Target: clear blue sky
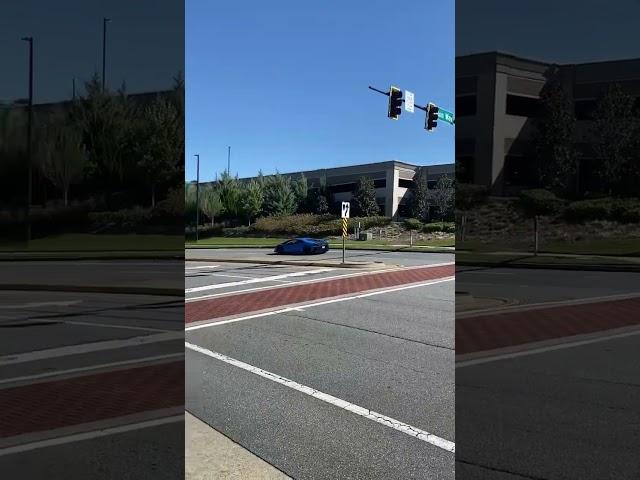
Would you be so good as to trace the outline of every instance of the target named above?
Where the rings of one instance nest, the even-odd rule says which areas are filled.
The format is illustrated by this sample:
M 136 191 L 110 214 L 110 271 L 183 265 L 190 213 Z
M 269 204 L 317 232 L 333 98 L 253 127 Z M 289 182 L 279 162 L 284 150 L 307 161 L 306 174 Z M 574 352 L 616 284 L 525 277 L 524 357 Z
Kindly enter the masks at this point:
M 454 128 L 441 122 L 435 131 L 428 133 L 424 130 L 424 113 L 419 110 L 412 114 L 404 111 L 398 121 L 386 119 L 387 97 L 367 90 L 369 84 L 385 90 L 392 84 L 415 93 L 417 103 L 434 102 L 452 111 L 454 104 L 454 0 L 422 0 L 395 2 L 371 0 L 328 0 L 315 2 L 295 0 L 240 0 L 228 1 L 191 0 L 186 3 L 186 167 L 186 179 L 195 179 L 195 153 L 201 154 L 200 179 L 210 179 L 227 167 L 227 145 L 231 146 L 231 172 L 242 177 L 254 175 L 261 169 L 266 173 L 293 171 L 389 160 L 393 159 L 421 165 L 454 162 Z

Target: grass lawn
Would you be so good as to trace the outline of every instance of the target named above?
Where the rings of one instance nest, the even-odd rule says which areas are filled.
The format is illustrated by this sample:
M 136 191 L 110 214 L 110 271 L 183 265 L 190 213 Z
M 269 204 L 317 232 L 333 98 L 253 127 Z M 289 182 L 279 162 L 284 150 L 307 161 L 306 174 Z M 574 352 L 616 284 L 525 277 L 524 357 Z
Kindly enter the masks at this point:
M 31 251 L 38 252 L 69 252 L 74 251 L 83 252 L 106 251 L 114 252 L 123 251 L 180 251 L 183 247 L 184 237 L 180 235 L 117 235 L 65 234 L 57 236 L 46 237 L 32 240 L 27 248 L 25 244 L 16 243 L 8 244 L 0 244 L 0 252 L 27 252 Z
M 558 241 L 546 243 L 542 241 L 539 249 L 540 253 L 548 253 L 586 255 L 619 256 L 632 256 L 636 257 L 640 256 L 640 238 L 611 238 L 607 239 L 596 239 L 573 242 L 566 242 Z M 532 250 L 531 245 L 527 244 L 522 245 L 494 244 L 484 244 L 474 241 L 468 241 L 459 245 L 460 250 L 470 250 L 474 252 L 519 251 L 523 251 Z

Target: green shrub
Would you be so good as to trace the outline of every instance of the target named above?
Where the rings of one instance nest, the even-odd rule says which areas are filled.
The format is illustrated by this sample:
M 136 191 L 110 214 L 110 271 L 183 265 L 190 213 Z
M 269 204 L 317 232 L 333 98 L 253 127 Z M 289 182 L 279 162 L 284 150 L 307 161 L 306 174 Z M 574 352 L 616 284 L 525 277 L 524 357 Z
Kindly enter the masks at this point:
M 224 228 L 222 232 L 223 232 L 223 236 L 228 237 L 245 237 L 251 231 L 251 227 L 245 226 L 240 226 L 238 227 L 228 228 Z
M 525 190 L 520 193 L 520 202 L 526 213 L 531 216 L 537 216 L 552 215 L 558 212 L 562 206 L 562 201 L 553 193 L 547 190 L 541 189 L 533 189 L 529 190 Z
M 640 199 L 620 199 L 608 197 L 596 199 L 578 201 L 570 204 L 565 211 L 565 216 L 568 221 L 575 223 L 580 223 L 597 220 L 604 220 L 617 221 L 623 223 L 633 223 L 640 222 Z
M 404 220 L 404 225 L 406 229 L 411 230 L 418 230 L 422 229 L 423 225 L 423 224 L 419 219 L 413 218 L 409 218 Z
M 422 230 L 423 233 L 433 233 L 438 232 L 451 233 L 455 233 L 455 222 L 444 222 L 444 224 L 441 222 L 434 222 L 428 223 L 423 225 Z
M 477 207 L 488 199 L 489 191 L 488 186 L 474 184 L 456 183 L 455 203 L 455 207 L 457 210 L 466 211 L 471 210 Z
M 148 226 L 152 217 L 151 210 L 139 207 L 115 211 L 89 213 L 89 219 L 93 231 L 97 233 L 135 233 L 140 231 L 143 227 Z
M 298 215 L 280 216 L 270 216 L 257 219 L 252 226 L 252 232 L 261 235 L 269 236 L 286 235 L 301 236 L 305 235 L 314 236 L 324 236 L 337 235 L 341 234 L 342 228 L 342 220 L 330 214 L 316 215 L 318 214 L 296 214 Z M 361 229 L 365 229 L 388 225 L 391 221 L 390 217 L 376 216 L 371 217 L 354 217 L 349 220 L 349 231 L 360 222 Z

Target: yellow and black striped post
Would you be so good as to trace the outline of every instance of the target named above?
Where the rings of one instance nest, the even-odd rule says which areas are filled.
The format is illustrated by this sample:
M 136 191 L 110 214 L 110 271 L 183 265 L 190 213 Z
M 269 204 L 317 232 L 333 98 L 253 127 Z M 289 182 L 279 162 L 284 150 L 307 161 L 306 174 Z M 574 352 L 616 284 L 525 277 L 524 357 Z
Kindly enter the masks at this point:
M 343 250 L 342 263 L 345 263 L 346 237 L 347 239 L 348 231 L 348 219 L 346 218 L 342 218 L 342 228 L 343 246 Z

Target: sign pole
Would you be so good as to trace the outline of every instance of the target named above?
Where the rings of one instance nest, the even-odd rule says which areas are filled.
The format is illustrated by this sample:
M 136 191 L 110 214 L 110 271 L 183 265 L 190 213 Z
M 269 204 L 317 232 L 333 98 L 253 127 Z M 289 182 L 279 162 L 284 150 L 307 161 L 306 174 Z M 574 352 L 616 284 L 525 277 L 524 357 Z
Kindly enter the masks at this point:
M 350 216 L 350 202 L 344 202 L 343 200 L 341 208 L 342 228 L 343 251 L 342 249 L 342 263 L 345 263 L 346 239 L 348 232 L 348 219 Z
M 342 260 L 343 265 L 345 262 L 345 253 L 346 249 L 345 238 L 343 235 L 343 243 Z

